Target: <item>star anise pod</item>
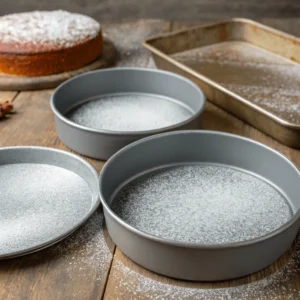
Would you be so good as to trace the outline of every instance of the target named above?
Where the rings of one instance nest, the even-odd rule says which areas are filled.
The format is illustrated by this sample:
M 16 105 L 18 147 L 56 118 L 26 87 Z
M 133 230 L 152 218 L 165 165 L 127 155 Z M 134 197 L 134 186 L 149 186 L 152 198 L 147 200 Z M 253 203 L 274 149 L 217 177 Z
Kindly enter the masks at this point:
M 0 118 L 4 117 L 7 113 L 8 114 L 12 113 L 13 110 L 13 106 L 10 101 L 3 101 L 1 102 L 0 100 Z

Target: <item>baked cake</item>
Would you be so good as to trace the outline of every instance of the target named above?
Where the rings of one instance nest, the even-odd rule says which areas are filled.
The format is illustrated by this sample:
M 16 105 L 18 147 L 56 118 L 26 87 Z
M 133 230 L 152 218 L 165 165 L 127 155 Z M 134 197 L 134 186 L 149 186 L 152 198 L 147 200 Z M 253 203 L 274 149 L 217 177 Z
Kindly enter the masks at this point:
M 28 76 L 38 76 L 59 73 L 77 69 L 83 67 L 97 58 L 102 53 L 103 43 L 100 24 L 93 19 L 84 15 L 59 10 L 57 11 L 37 11 L 7 15 L 0 17 L 0 73 Z

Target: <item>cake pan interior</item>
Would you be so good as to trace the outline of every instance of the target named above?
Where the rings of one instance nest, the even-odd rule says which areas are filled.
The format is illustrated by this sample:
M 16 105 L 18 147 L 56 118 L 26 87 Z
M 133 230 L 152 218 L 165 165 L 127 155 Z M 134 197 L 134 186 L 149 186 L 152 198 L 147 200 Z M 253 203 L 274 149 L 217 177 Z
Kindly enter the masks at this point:
M 138 263 L 158 273 L 177 278 L 193 280 L 223 280 L 243 276 L 264 268 L 278 258 L 289 248 L 298 230 L 299 192 L 299 172 L 285 157 L 263 145 L 241 137 L 217 132 L 189 131 L 179 131 L 146 138 L 126 147 L 111 158 L 101 173 L 100 186 L 108 229 L 113 239 L 123 252 Z M 119 165 L 122 165 L 122 172 L 117 172 Z
M 95 210 L 100 202 L 98 193 L 97 174 L 93 167 L 79 157 L 69 153 L 51 148 L 31 147 L 9 147 L 0 149 L 0 177 L 2 184 L 0 196 L 1 207 L 0 216 L 1 228 L 0 259 L 9 258 L 34 252 L 49 246 L 63 239 L 81 225 Z
M 162 72 L 154 70 L 132 69 L 121 69 L 112 69 L 93 72 L 75 78 L 63 85 L 56 93 L 54 97 L 54 104 L 58 112 L 77 125 L 96 130 L 111 132 L 140 132 L 161 129 L 183 123 L 193 118 L 201 112 L 204 102 L 204 98 L 200 90 L 191 82 L 177 75 L 166 72 Z
M 87 73 L 72 79 L 61 85 L 54 93 L 51 100 L 51 106 L 55 116 L 56 129 L 59 137 L 68 147 L 84 155 L 100 159 L 107 159 L 117 151 L 131 142 L 149 135 L 179 129 L 195 129 L 199 128 L 200 115 L 204 107 L 205 97 L 197 85 L 181 76 L 168 72 L 156 70 L 135 68 L 113 68 Z

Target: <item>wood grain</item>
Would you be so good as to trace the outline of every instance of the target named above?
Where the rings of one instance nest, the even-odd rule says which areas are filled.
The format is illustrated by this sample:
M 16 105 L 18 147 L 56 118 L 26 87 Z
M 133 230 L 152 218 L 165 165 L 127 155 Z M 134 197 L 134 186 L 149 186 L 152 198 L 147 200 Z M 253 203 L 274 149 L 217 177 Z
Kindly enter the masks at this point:
M 102 226 L 103 213 L 100 209 L 84 226 L 64 241 L 45 250 L 22 257 L 0 262 L 0 299 L 25 299 L 24 295 L 29 299 L 100 299 L 105 287 L 107 276 L 111 262 L 113 249 L 109 249 L 106 244 Z M 68 150 L 57 138 L 52 113 L 49 106 L 49 100 L 52 91 L 39 92 L 21 92 L 14 101 L 16 113 L 3 124 L 0 121 L 0 146 L 29 145 L 45 146 Z M 99 171 L 102 167 L 104 162 L 96 161 L 91 162 Z
M 299 292 L 298 285 L 300 277 L 299 270 L 300 263 L 298 256 L 300 252 L 288 253 L 284 256 L 276 263 L 261 271 L 246 277 L 235 280 L 219 282 L 194 282 L 172 279 L 152 272 L 141 267 L 134 263 L 117 248 L 114 258 L 107 287 L 105 292 L 104 299 L 110 300 L 119 299 L 201 299 L 205 300 L 238 299 L 248 300 L 265 299 L 278 299 L 282 300 L 291 299 L 299 299 Z M 300 250 L 298 245 L 297 251 Z
M 91 63 L 79 69 L 67 72 L 45 76 L 31 77 L 24 76 L 20 76 L 0 75 L 0 90 L 19 90 L 23 91 L 28 90 L 36 90 L 54 88 L 58 86 L 61 83 L 70 78 L 83 73 L 97 69 L 106 68 L 114 64 L 117 59 L 117 52 L 114 46 L 110 41 L 106 40 L 104 44 L 103 52 L 101 56 Z

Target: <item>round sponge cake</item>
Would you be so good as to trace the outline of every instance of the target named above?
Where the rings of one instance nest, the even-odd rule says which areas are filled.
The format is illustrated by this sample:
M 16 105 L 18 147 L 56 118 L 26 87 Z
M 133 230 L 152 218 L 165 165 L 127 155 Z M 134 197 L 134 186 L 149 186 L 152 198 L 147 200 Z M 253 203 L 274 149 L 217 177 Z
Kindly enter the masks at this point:
M 56 11 L 37 11 L 7 15 L 0 17 L 0 73 L 4 73 L 13 75 L 32 76 L 38 76 L 47 75 L 74 70 L 83 67 L 94 60 L 102 54 L 103 42 L 100 24 L 96 21 L 88 16 L 58 10 Z

